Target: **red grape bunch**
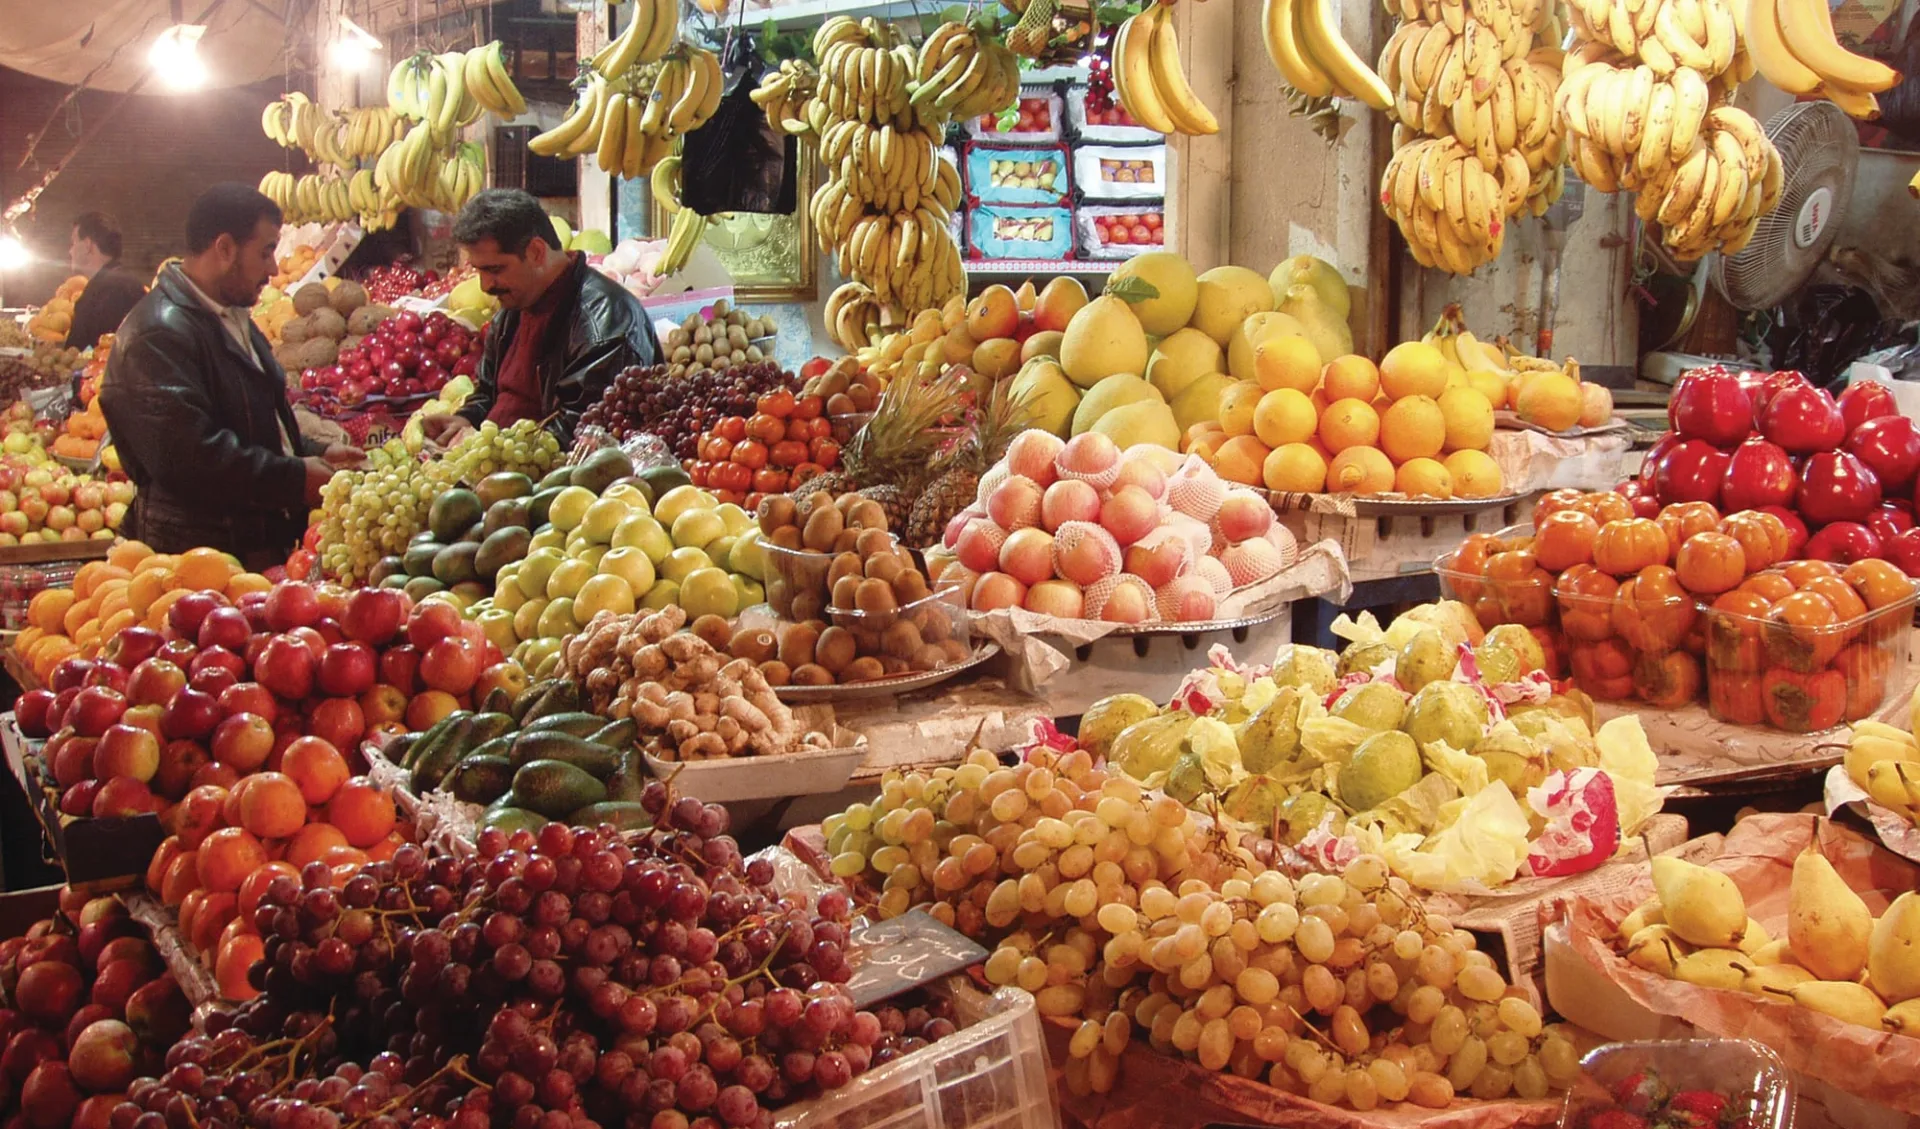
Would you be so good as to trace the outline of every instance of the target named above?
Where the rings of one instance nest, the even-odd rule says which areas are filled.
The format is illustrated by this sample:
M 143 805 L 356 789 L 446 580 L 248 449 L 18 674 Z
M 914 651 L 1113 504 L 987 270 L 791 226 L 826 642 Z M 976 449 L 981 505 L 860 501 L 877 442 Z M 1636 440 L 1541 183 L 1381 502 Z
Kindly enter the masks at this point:
M 717 370 L 710 369 L 683 375 L 668 365 L 629 368 L 617 376 L 599 401 L 584 413 L 580 425 L 603 427 L 619 441 L 641 432 L 658 435 L 680 460 L 696 459 L 700 438 L 727 416 L 753 416 L 758 398 L 777 389 L 797 390 L 798 379 L 771 363 L 764 362 Z

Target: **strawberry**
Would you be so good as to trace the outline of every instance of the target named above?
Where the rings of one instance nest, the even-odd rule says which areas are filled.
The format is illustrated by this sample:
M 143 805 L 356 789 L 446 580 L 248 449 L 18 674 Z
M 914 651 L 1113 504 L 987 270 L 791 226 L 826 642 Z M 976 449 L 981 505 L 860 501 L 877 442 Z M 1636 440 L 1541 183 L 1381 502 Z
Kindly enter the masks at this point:
M 1727 1098 L 1720 1094 L 1708 1091 L 1693 1090 L 1679 1092 L 1670 1099 L 1665 1112 L 1668 1121 L 1679 1129 L 1709 1129 L 1718 1125 L 1727 1108 Z
M 1628 1111 L 1642 1115 L 1650 1113 L 1664 1101 L 1668 1090 L 1652 1072 L 1642 1071 L 1627 1075 L 1613 1086 L 1613 1099 Z
M 1623 1110 L 1612 1109 L 1598 1112 L 1586 1121 L 1587 1129 L 1647 1129 L 1648 1123 L 1642 1116 Z

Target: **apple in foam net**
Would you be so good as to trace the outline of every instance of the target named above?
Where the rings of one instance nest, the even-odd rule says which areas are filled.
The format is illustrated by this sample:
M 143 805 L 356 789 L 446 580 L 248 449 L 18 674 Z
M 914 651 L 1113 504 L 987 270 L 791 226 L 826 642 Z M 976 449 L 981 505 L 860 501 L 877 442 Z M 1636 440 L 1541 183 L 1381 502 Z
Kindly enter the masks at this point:
M 1126 548 L 1124 558 L 1124 571 L 1139 577 L 1156 591 L 1190 570 L 1192 559 L 1191 547 L 1184 537 L 1169 528 L 1155 531 Z
M 1082 617 L 1084 610 L 1084 594 L 1080 586 L 1070 581 L 1058 579 L 1049 579 L 1031 586 L 1026 594 L 1025 607 L 1032 612 L 1063 618 L 1076 619 Z
M 1143 455 L 1124 456 L 1110 488 L 1115 490 L 1127 485 L 1137 486 L 1157 501 L 1165 496 L 1167 484 L 1165 475 L 1149 456 Z
M 1054 577 L 1053 549 L 1054 537 L 1040 528 L 1032 526 L 1015 530 L 1002 546 L 999 555 L 1000 570 L 1029 588 Z
M 1215 520 L 1224 539 L 1229 542 L 1238 542 L 1254 537 L 1264 537 L 1273 524 L 1273 512 L 1270 504 L 1250 491 L 1233 490 L 1228 492 L 1215 516 Z
M 976 578 L 971 596 L 972 610 L 984 612 L 1006 608 L 1022 606 L 1026 595 L 1026 586 L 1016 579 L 999 571 L 988 571 Z
M 1016 436 L 1009 444 L 1005 460 L 1011 473 L 1024 477 L 1043 487 L 1048 487 L 1055 481 L 1056 473 L 1054 462 L 1065 445 L 1060 438 L 1048 432 L 1030 428 Z
M 1102 502 L 1099 522 L 1122 548 L 1134 543 L 1160 524 L 1161 516 L 1158 503 L 1147 491 L 1136 485 L 1127 485 L 1111 491 Z
M 1101 503 L 1099 492 L 1087 482 L 1074 479 L 1060 479 L 1047 486 L 1042 497 L 1040 525 L 1050 533 L 1055 532 L 1068 521 L 1097 522 Z
M 986 500 L 986 514 L 997 525 L 1010 533 L 1040 523 L 1043 489 L 1034 481 L 1018 475 L 1011 475 L 994 488 Z

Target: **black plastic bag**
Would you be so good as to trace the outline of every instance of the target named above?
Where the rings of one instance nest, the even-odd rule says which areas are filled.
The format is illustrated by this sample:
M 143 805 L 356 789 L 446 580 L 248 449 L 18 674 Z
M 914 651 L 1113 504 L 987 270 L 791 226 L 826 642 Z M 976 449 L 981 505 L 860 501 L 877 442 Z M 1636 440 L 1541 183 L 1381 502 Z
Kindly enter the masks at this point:
M 752 52 L 740 52 L 747 58 L 711 120 L 683 138 L 682 204 L 702 216 L 731 211 L 788 215 L 797 211 L 797 139 L 776 132 L 750 97 L 765 67 Z
M 1768 337 L 1773 369 L 1802 371 L 1815 385 L 1831 387 L 1843 383 L 1850 364 L 1863 355 L 1903 339 L 1899 323 L 1885 319 L 1868 291 L 1850 286 L 1818 285 L 1804 287 L 1792 304 L 1778 309 Z

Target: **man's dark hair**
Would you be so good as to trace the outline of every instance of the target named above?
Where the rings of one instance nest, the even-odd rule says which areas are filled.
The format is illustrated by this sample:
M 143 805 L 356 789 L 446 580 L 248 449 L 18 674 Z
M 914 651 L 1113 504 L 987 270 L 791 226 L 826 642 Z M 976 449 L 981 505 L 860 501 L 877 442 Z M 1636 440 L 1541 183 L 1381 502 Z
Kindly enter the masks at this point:
M 265 220 L 278 224 L 283 220 L 281 210 L 272 200 L 248 185 L 235 182 L 222 182 L 209 188 L 196 199 L 190 209 L 186 227 L 186 245 L 189 254 L 200 254 L 209 248 L 221 234 L 231 235 L 237 243 L 244 243 L 252 237 L 260 221 Z
M 80 215 L 74 222 L 73 227 L 78 236 L 89 241 L 110 260 L 116 260 L 121 256 L 123 243 L 122 234 L 114 220 L 104 212 L 92 211 Z
M 489 238 L 496 242 L 503 253 L 522 256 L 531 241 L 538 237 L 550 247 L 556 246 L 556 237 L 552 222 L 536 198 L 523 190 L 502 188 L 483 191 L 474 196 L 464 207 L 456 219 L 452 231 L 454 240 L 461 245 L 471 246 Z

